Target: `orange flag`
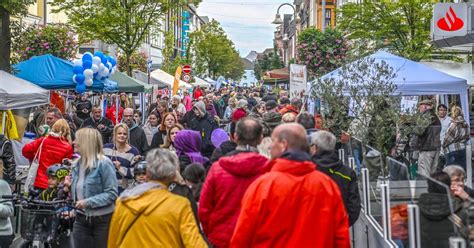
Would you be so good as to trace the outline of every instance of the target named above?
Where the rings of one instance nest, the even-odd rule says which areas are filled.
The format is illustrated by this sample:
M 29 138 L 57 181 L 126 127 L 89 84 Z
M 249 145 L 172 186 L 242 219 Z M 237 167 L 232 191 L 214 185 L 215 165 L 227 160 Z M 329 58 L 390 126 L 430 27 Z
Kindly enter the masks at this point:
M 181 78 L 182 71 L 182 67 L 180 66 L 178 66 L 176 70 L 175 75 L 173 87 L 173 95 L 176 95 L 178 91 L 179 87 L 179 83 Z

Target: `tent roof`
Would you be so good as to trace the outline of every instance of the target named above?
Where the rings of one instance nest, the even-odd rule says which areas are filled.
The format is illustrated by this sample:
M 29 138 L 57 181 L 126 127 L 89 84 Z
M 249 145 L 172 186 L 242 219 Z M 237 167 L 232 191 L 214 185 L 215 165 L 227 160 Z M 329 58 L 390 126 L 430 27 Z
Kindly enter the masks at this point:
M 204 80 L 198 77 L 194 77 L 195 81 L 196 82 L 191 85 L 196 86 L 197 86 L 209 88 L 211 87 L 211 84 Z
M 266 72 L 266 74 L 267 78 L 280 79 L 289 79 L 289 71 L 288 67 L 284 67 L 286 68 L 277 69 Z
M 32 107 L 49 103 L 49 91 L 41 88 L 27 81 L 0 70 L 0 110 L 16 109 L 20 109 Z
M 172 88 L 174 83 L 174 76 L 171 75 L 160 69 L 156 69 L 158 70 L 155 70 L 150 73 L 150 77 L 154 79 L 162 84 L 165 84 L 167 87 Z M 179 82 L 179 88 L 192 88 L 192 86 L 181 80 Z
M 379 51 L 367 57 L 374 58 L 376 63 L 379 63 L 384 60 L 388 65 L 394 69 L 397 75 L 393 82 L 397 87 L 397 91 L 403 95 L 415 96 L 418 95 L 451 94 L 465 94 L 468 87 L 467 81 L 464 79 L 458 78 L 429 67 L 420 63 L 415 62 L 383 51 Z M 321 79 L 334 78 L 336 79 L 340 77 L 339 73 L 341 69 L 340 67 L 334 71 L 323 76 Z
M 130 77 L 124 73 L 120 72 L 116 72 L 109 78 L 114 81 L 118 84 L 119 91 L 123 92 L 132 93 L 137 93 L 144 92 L 145 88 L 143 84 L 136 79 Z
M 71 62 L 58 58 L 49 54 L 46 55 L 36 56 L 29 59 L 30 60 L 23 61 L 13 66 L 16 71 L 16 76 L 31 82 L 43 88 L 52 90 L 61 89 L 75 89 L 75 83 L 71 80 L 74 74 L 72 69 L 73 65 Z M 92 87 L 87 87 L 87 89 L 99 92 L 112 92 L 117 90 L 117 84 L 110 80 L 98 80 L 94 79 Z

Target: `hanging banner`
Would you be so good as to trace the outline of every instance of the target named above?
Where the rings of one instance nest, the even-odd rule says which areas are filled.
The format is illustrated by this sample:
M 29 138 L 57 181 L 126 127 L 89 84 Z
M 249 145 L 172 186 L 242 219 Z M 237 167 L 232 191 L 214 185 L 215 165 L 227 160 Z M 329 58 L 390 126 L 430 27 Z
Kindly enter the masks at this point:
M 290 98 L 298 97 L 301 98 L 305 95 L 307 84 L 307 72 L 306 67 L 305 65 L 291 64 L 290 67 Z
M 175 75 L 173 87 L 173 95 L 176 95 L 178 91 L 179 87 L 179 83 L 181 78 L 182 71 L 182 67 L 180 66 L 178 66 L 176 70 Z

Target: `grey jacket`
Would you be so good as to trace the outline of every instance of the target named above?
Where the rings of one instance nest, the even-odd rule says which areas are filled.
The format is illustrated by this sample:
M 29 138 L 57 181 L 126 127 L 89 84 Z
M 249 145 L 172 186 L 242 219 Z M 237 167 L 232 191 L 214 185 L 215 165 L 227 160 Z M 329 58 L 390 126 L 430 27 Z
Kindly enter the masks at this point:
M 88 216 L 95 216 L 108 214 L 113 212 L 115 201 L 118 195 L 118 186 L 114 166 L 111 160 L 103 155 L 103 158 L 97 161 L 90 170 L 86 170 L 85 175 L 83 192 L 86 203 L 85 214 Z M 72 180 L 71 191 L 73 200 L 77 200 L 76 190 L 79 177 L 79 166 L 80 160 L 75 163 L 72 169 Z
M 5 236 L 12 235 L 13 231 L 11 223 L 10 217 L 13 217 L 14 210 L 13 206 L 11 202 L 7 202 L 3 203 L 0 203 L 0 236 Z M 11 190 L 9 184 L 4 180 L 0 180 L 0 197 L 4 195 L 11 195 Z

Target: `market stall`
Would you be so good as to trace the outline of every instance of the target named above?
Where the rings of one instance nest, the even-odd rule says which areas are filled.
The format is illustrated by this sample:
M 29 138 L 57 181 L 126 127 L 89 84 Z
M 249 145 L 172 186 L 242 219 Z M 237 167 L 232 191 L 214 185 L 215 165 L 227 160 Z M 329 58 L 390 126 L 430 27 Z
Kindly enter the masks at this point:
M 210 88 L 211 86 L 211 84 L 202 79 L 198 77 L 194 77 L 195 82 L 191 84 L 194 86 L 197 86 L 205 88 Z
M 116 82 L 117 82 L 119 91 L 121 92 L 132 93 L 140 93 L 144 92 L 149 93 L 151 92 L 152 86 L 144 83 L 139 80 L 136 79 L 131 77 L 124 73 L 120 72 L 116 72 L 109 78 L 112 80 Z
M 151 72 L 150 75 L 151 78 L 157 81 L 161 84 L 167 85 L 170 89 L 173 88 L 174 80 L 174 76 L 171 75 L 160 69 L 158 69 L 156 70 Z M 193 87 L 189 84 L 181 80 L 180 80 L 179 84 L 179 88 L 184 89 L 188 89 Z
M 15 71 L 15 75 L 18 77 L 31 82 L 45 89 L 55 90 L 62 89 L 74 89 L 76 86 L 72 79 L 74 75 L 73 69 L 74 65 L 70 62 L 48 54 L 47 55 L 35 56 L 28 60 L 19 63 L 13 66 Z M 98 92 L 114 92 L 118 90 L 116 82 L 108 79 L 100 80 L 94 79 L 92 86 L 86 88 Z
M 469 116 L 468 93 L 468 82 L 464 79 L 458 78 L 434 69 L 420 63 L 415 62 L 383 51 L 380 51 L 367 57 L 375 59 L 375 63 L 380 63 L 383 61 L 396 71 L 396 76 L 393 81 L 397 88 L 395 93 L 404 96 L 440 95 L 459 95 L 462 109 L 463 109 L 464 116 Z M 321 77 L 322 80 L 331 78 L 338 79 L 340 76 L 341 67 Z M 465 118 L 468 123 L 470 118 Z M 311 83 L 312 84 L 316 83 L 316 80 Z
M 0 110 L 19 109 L 23 109 L 37 106 L 49 103 L 49 91 L 35 85 L 27 81 L 0 70 Z

